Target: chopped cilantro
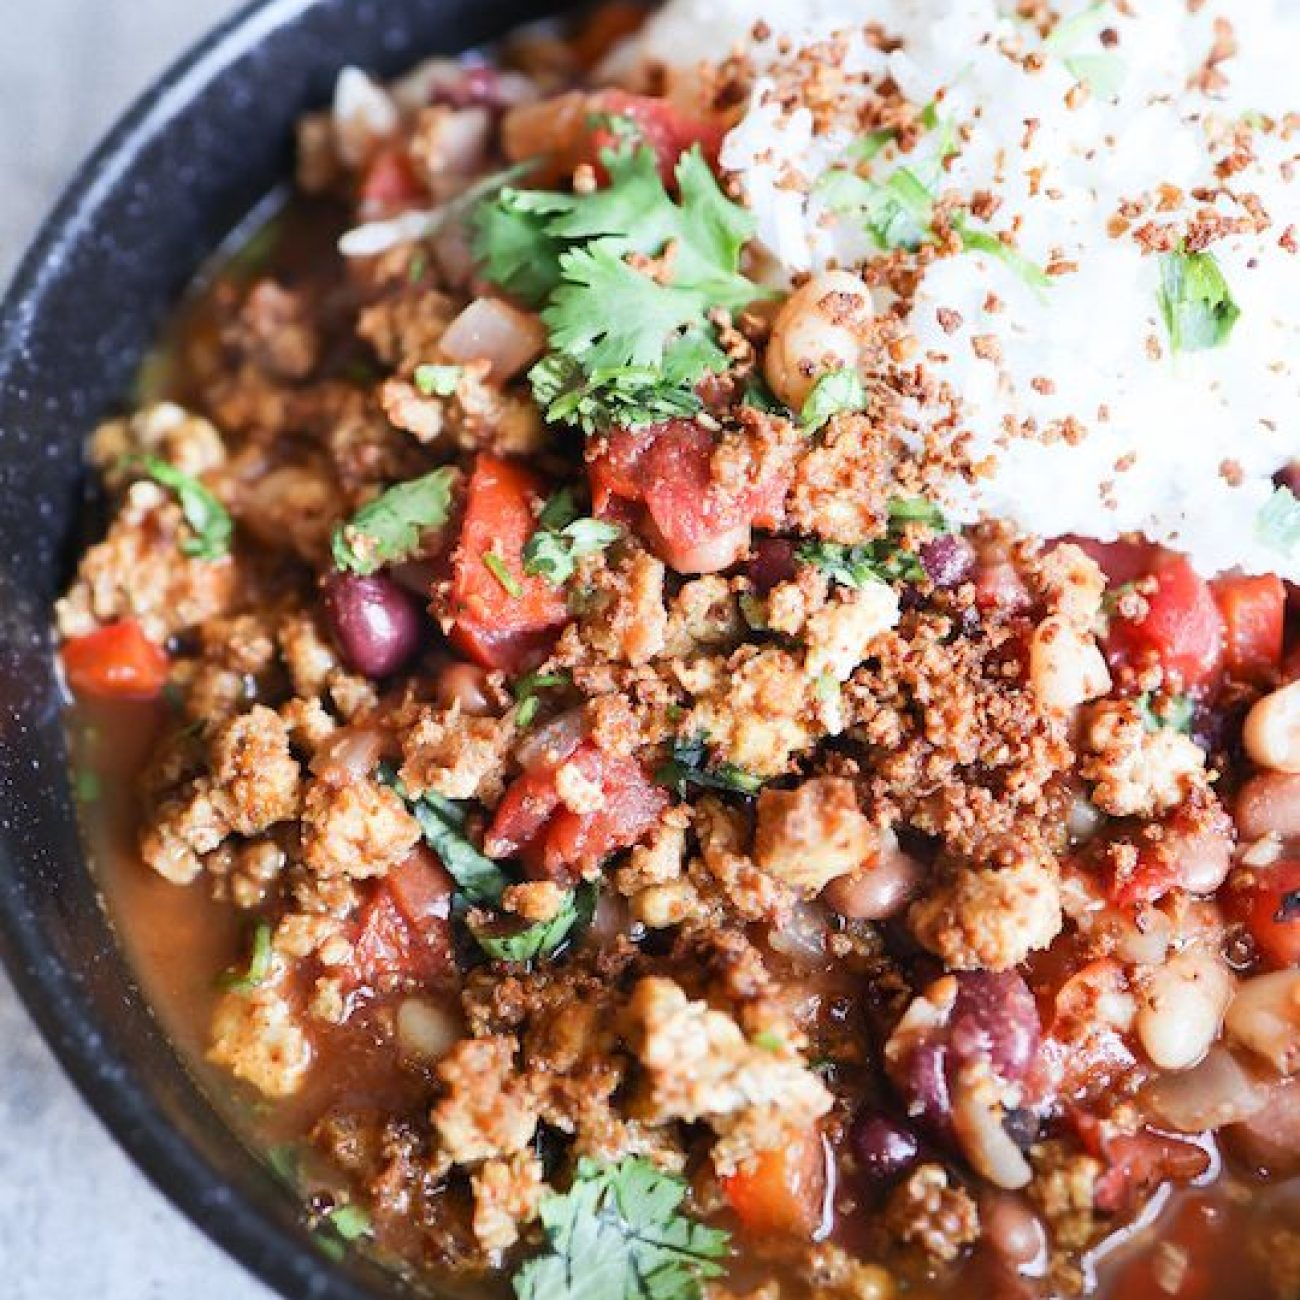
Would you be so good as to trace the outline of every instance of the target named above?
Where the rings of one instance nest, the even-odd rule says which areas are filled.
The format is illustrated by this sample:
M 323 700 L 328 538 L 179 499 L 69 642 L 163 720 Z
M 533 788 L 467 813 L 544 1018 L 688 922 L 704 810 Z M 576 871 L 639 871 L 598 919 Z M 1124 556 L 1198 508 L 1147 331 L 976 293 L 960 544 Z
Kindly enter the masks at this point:
M 273 967 L 272 928 L 268 922 L 259 920 L 254 928 L 250 956 L 246 967 L 242 970 L 227 971 L 219 980 L 220 986 L 226 990 L 243 993 L 252 991 L 266 983 L 271 975 Z
M 753 1044 L 766 1051 L 775 1053 L 783 1051 L 786 1046 L 785 1040 L 778 1034 L 772 1031 L 764 1030 L 754 1035 L 752 1040 Z
M 630 1157 L 613 1166 L 581 1158 L 569 1192 L 545 1196 L 539 1210 L 547 1242 L 546 1253 L 526 1262 L 513 1278 L 516 1300 L 702 1300 L 705 1281 L 722 1275 L 721 1259 L 728 1253 L 728 1233 L 696 1222 L 679 1212 L 688 1187 L 683 1180 L 658 1170 L 644 1158 Z
M 685 798 L 690 787 L 727 791 L 752 796 L 758 792 L 763 783 L 761 778 L 729 762 L 714 763 L 708 750 L 706 737 L 701 734 L 687 739 L 676 739 L 671 743 L 668 760 L 655 772 L 655 780 L 673 791 L 681 798 Z
M 453 395 L 464 373 L 464 368 L 456 365 L 424 364 L 415 369 L 414 382 L 416 387 L 424 396 L 435 396 L 448 397 Z
M 539 526 L 525 545 L 523 555 L 525 573 L 543 576 L 552 586 L 560 587 L 573 575 L 577 560 L 603 551 L 620 537 L 622 530 L 612 523 L 587 517 L 580 517 L 575 494 L 571 489 L 565 488 L 556 493 L 548 502 L 539 517 Z
M 389 765 L 383 765 L 378 772 L 379 779 L 392 788 L 406 803 L 419 824 L 425 839 L 456 883 L 465 900 L 475 905 L 494 905 L 498 903 L 508 883 L 506 875 L 498 864 L 484 855 L 465 835 L 466 814 L 456 803 L 432 791 L 412 798 Z
M 1161 255 L 1158 299 L 1161 313 L 1169 335 L 1171 347 L 1175 353 L 1212 349 L 1224 345 L 1228 340 L 1240 313 L 1216 259 L 1210 251 L 1191 253 L 1175 251 Z
M 1292 555 L 1300 546 L 1300 501 L 1292 490 L 1285 486 L 1278 486 L 1267 503 L 1259 510 L 1255 520 L 1255 533 L 1258 540 L 1266 546 L 1286 556 Z
M 594 885 L 583 884 L 567 893 L 556 915 L 549 920 L 535 923 L 513 933 L 500 932 L 492 927 L 471 922 L 468 928 L 479 946 L 488 956 L 500 961 L 519 963 L 550 960 L 592 921 L 598 894 Z
M 1069 73 L 1101 98 L 1113 98 L 1122 86 L 1126 75 L 1126 66 L 1123 59 L 1112 51 L 1100 49 L 1096 52 L 1083 51 L 1082 45 L 1099 32 L 1105 21 L 1105 11 L 1110 7 L 1106 0 L 1098 0 L 1067 19 L 1058 22 L 1043 43 L 1048 54 L 1061 59 Z
M 76 800 L 82 803 L 95 803 L 101 798 L 103 786 L 98 772 L 91 768 L 79 768 L 74 775 L 74 788 Z
M 487 551 L 482 555 L 482 562 L 498 583 L 512 598 L 518 598 L 523 595 L 523 588 L 520 582 L 510 571 L 504 559 L 495 552 Z
M 351 1242 L 374 1235 L 371 1217 L 363 1207 L 353 1204 L 333 1206 L 325 1215 L 325 1222 L 344 1242 Z
M 1195 704 L 1191 697 L 1186 695 L 1177 695 L 1166 697 L 1157 709 L 1152 692 L 1145 692 L 1138 698 L 1137 705 L 1145 730 L 1154 733 L 1166 728 L 1189 735 L 1195 711 Z
M 385 564 L 409 558 L 418 551 L 423 530 L 440 526 L 448 520 L 455 470 L 442 468 L 416 479 L 394 486 L 358 511 L 349 522 L 336 527 L 332 542 L 332 552 L 336 567 L 362 575 L 372 574 Z
M 695 413 L 700 405 L 693 388 L 706 373 L 724 371 L 728 360 L 716 341 L 709 315 L 715 308 L 743 308 L 763 291 L 739 272 L 740 252 L 754 231 L 751 215 L 726 197 L 697 147 L 682 156 L 677 165 L 678 201 L 664 187 L 654 152 L 617 132 L 619 146 L 602 153 L 610 184 L 587 194 L 505 189 L 480 207 L 475 219 L 474 253 L 487 278 L 539 308 L 550 333 L 551 352 L 530 373 L 536 398 L 550 422 L 576 422 L 589 432 L 615 424 L 631 425 Z M 671 253 L 651 275 L 641 259 L 661 257 L 671 244 Z
M 900 582 L 917 583 L 924 579 L 925 571 L 918 556 L 902 546 L 904 528 L 911 523 L 921 524 L 936 532 L 946 532 L 950 527 L 938 507 L 920 497 L 892 499 L 888 505 L 889 523 L 886 536 L 874 542 L 852 545 L 817 540 L 802 543 L 796 550 L 796 558 L 802 562 L 816 566 L 834 583 L 858 590 L 873 582 Z
M 955 227 L 966 251 L 985 254 L 1001 262 L 1030 287 L 1039 290 L 1051 287 L 1053 278 L 1033 261 L 992 233 L 972 228 L 967 220 L 960 218 L 955 222 Z
M 791 413 L 775 396 L 762 378 L 755 374 L 748 379 L 742 400 L 743 404 L 761 412 L 788 418 Z
M 816 381 L 800 412 L 800 421 L 809 432 L 815 432 L 837 414 L 859 412 L 865 408 L 867 399 L 864 385 L 857 372 L 850 369 L 841 369 L 823 375 Z
M 230 550 L 233 528 L 231 517 L 213 493 L 198 480 L 158 457 L 146 456 L 139 462 L 151 478 L 174 493 L 187 523 L 194 535 L 180 541 L 180 551 L 191 557 L 212 560 L 226 556 Z
M 522 728 L 527 728 L 532 724 L 540 707 L 540 693 L 546 690 L 568 685 L 572 679 L 567 673 L 561 672 L 528 674 L 515 682 L 512 689 L 514 697 L 518 705 L 516 712 L 516 722 Z

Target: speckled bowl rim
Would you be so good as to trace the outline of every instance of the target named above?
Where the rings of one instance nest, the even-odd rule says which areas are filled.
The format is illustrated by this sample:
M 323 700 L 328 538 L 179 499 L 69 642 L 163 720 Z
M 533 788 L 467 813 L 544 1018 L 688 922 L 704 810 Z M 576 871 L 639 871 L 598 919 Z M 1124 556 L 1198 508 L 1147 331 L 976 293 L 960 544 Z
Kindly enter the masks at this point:
M 77 448 L 90 426 L 124 395 L 126 379 L 176 292 L 257 198 L 245 192 L 227 214 L 196 206 L 181 219 L 193 226 L 178 243 L 161 240 L 170 261 L 130 328 L 80 340 L 80 355 L 50 362 L 49 335 L 89 298 L 104 312 L 106 289 L 95 280 L 94 245 L 106 238 L 96 220 L 156 197 L 161 157 L 178 189 L 240 191 L 240 185 L 204 176 L 204 158 L 187 159 L 182 134 L 196 131 L 195 106 L 206 102 L 216 116 L 255 112 L 258 93 L 271 97 L 281 118 L 323 101 L 328 79 L 344 62 L 359 61 L 389 75 L 427 51 L 468 47 L 561 5 L 510 0 L 258 0 L 240 9 L 194 46 L 136 101 L 74 176 L 22 261 L 0 306 L 0 955 L 25 1006 L 80 1095 L 150 1180 L 211 1239 L 284 1296 L 317 1300 L 364 1300 L 406 1293 L 401 1283 L 362 1259 L 330 1260 L 302 1226 L 300 1205 L 221 1124 L 151 1018 L 112 935 L 77 836 L 48 630 L 51 599 L 68 568 L 80 503 Z M 292 69 L 283 89 L 248 88 L 255 69 L 279 58 Z M 135 249 L 130 266 L 138 277 L 150 250 Z M 159 201 L 159 220 L 168 220 L 167 199 Z

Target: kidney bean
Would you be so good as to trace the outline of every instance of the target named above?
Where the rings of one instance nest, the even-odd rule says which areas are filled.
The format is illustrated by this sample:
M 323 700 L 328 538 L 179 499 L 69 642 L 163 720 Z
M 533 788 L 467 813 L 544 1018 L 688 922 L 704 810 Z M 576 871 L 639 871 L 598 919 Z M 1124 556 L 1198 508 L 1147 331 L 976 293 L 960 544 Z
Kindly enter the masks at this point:
M 1000 1076 L 1009 1081 L 1018 1081 L 1028 1073 L 1040 1046 L 1041 1026 L 1035 1000 L 1023 978 L 1014 971 L 999 972 L 971 971 L 957 975 L 958 991 L 950 1023 L 953 1062 L 960 1065 L 985 1056 Z
M 325 612 L 339 650 L 350 668 L 372 678 L 384 677 L 394 672 L 410 659 L 419 646 L 421 616 L 412 598 L 392 580 L 383 575 L 363 576 L 339 573 L 328 581 L 324 595 Z
M 947 534 L 935 538 L 923 545 L 920 551 L 920 560 L 928 576 L 937 588 L 955 588 L 968 578 L 973 569 L 975 560 L 973 549 L 963 538 L 955 534 Z
M 792 542 L 779 538 L 759 538 L 753 542 L 746 570 L 758 593 L 764 595 L 775 586 L 792 578 L 795 572 L 794 547 Z
M 884 1184 L 892 1181 L 912 1166 L 919 1157 L 920 1145 L 916 1136 L 908 1127 L 877 1111 L 863 1110 L 856 1117 L 851 1128 L 850 1139 L 853 1151 L 864 1173 L 874 1183 Z

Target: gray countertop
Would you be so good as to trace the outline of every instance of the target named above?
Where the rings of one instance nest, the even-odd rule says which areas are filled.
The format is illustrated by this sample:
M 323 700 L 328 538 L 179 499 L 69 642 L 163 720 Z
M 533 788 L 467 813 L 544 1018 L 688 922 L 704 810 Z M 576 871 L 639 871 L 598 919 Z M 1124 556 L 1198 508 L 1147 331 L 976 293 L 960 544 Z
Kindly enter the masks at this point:
M 123 1155 L 65 1080 L 0 973 L 0 1292 L 9 1300 L 171 1300 L 271 1300 L 269 1294 L 168 1205 Z M 187 44 L 235 7 L 231 0 L 0 0 L 0 16 L 7 18 L 0 56 L 0 284 L 6 282 L 31 234 L 67 177 L 128 101 Z

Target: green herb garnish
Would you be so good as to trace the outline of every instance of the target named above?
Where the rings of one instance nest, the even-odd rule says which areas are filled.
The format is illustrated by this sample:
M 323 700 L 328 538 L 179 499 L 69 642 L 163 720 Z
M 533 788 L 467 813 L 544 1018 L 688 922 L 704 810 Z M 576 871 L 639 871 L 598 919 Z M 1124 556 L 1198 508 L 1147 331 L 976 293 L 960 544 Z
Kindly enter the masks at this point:
M 422 477 L 394 486 L 357 512 L 350 521 L 336 528 L 332 540 L 332 553 L 337 568 L 361 575 L 372 574 L 384 565 L 409 558 L 418 552 L 423 530 L 444 525 L 449 517 L 454 470 L 448 467 L 436 470 Z
M 525 545 L 523 552 L 523 565 L 525 573 L 541 576 L 553 586 L 560 587 L 572 576 L 578 560 L 603 551 L 621 536 L 622 530 L 615 524 L 580 515 L 573 489 L 565 488 L 556 493 L 548 502 L 538 519 L 539 526 Z
M 869 543 L 850 545 L 817 540 L 804 542 L 796 548 L 796 558 L 821 570 L 832 583 L 859 590 L 874 582 L 892 583 L 899 582 L 916 583 L 924 580 L 925 572 L 919 556 L 902 546 L 905 527 L 912 523 L 921 524 L 936 532 L 948 532 L 949 525 L 938 507 L 922 498 L 897 498 L 888 503 L 889 521 L 886 537 Z
M 1072 76 L 1102 98 L 1113 98 L 1122 86 L 1126 75 L 1126 65 L 1119 55 L 1111 51 L 1084 52 L 1080 48 L 1083 43 L 1096 34 L 1103 25 L 1105 12 L 1109 6 L 1104 0 L 1098 0 L 1071 17 L 1058 23 L 1044 41 L 1044 49 L 1051 55 L 1060 59 Z
M 836 414 L 861 412 L 866 407 L 867 395 L 861 378 L 855 370 L 841 369 L 822 375 L 815 383 L 800 411 L 800 421 L 809 432 L 816 432 Z
M 721 1261 L 729 1251 L 729 1236 L 725 1231 L 700 1224 L 679 1212 L 688 1188 L 682 1179 L 663 1173 L 641 1157 L 632 1157 L 610 1167 L 585 1158 L 580 1160 L 569 1192 L 549 1195 L 541 1202 L 540 1215 L 547 1242 L 547 1252 L 523 1264 L 513 1282 L 516 1300 L 702 1300 L 704 1281 L 723 1275 Z
M 528 728 L 535 719 L 540 707 L 540 695 L 543 691 L 568 685 L 571 679 L 567 673 L 561 672 L 529 674 L 519 679 L 513 684 L 512 692 L 517 703 L 516 724 L 522 728 Z
M 763 779 L 729 762 L 716 763 L 712 761 L 705 736 L 698 735 L 685 739 L 675 739 L 671 744 L 668 759 L 655 772 L 655 780 L 676 793 L 679 798 L 685 798 L 690 787 L 694 787 L 739 793 L 749 796 L 756 794 L 762 787 Z
M 270 979 L 273 967 L 272 928 L 267 921 L 258 921 L 254 929 L 250 957 L 244 970 L 227 971 L 219 980 L 220 986 L 228 991 L 246 993 L 262 986 Z
M 363 1207 L 353 1204 L 333 1206 L 325 1215 L 324 1222 L 344 1241 L 349 1243 L 373 1235 L 373 1227 L 370 1215 Z
M 1158 297 L 1161 313 L 1169 335 L 1172 350 L 1176 353 L 1212 349 L 1225 345 L 1241 313 L 1212 252 L 1189 253 L 1176 251 L 1161 255 Z
M 229 553 L 233 534 L 233 523 L 229 514 L 214 494 L 198 480 L 158 457 L 148 456 L 141 458 L 140 463 L 149 476 L 176 496 L 185 519 L 194 535 L 179 542 L 181 551 L 190 557 L 213 560 L 223 557 Z
M 414 385 L 425 396 L 450 397 L 454 394 L 464 373 L 464 368 L 457 365 L 425 364 L 418 367 L 414 373 Z
M 535 923 L 513 933 L 502 933 L 471 921 L 469 928 L 476 942 L 488 956 L 500 961 L 520 963 L 550 960 L 582 930 L 586 928 L 594 915 L 597 893 L 594 885 L 584 884 L 566 894 L 557 914 L 549 920 Z
M 728 363 L 708 316 L 716 308 L 742 308 L 764 292 L 739 272 L 740 251 L 754 231 L 752 215 L 726 198 L 697 147 L 683 155 L 676 166 L 679 200 L 670 197 L 660 176 L 654 151 L 617 132 L 617 147 L 601 153 L 610 184 L 587 194 L 504 189 L 475 214 L 474 253 L 488 279 L 539 308 L 550 333 L 551 352 L 529 372 L 536 398 L 551 422 L 578 422 L 589 432 L 617 423 L 627 426 L 692 413 L 700 408 L 694 387 L 706 374 L 724 371 Z M 652 275 L 639 259 L 659 257 L 672 244 L 671 257 Z
M 430 790 L 415 798 L 409 794 L 391 766 L 387 764 L 380 766 L 378 777 L 402 798 L 419 824 L 425 839 L 453 879 L 467 902 L 477 905 L 498 905 L 509 880 L 501 867 L 482 853 L 465 835 L 466 813 L 458 804 Z
M 512 598 L 518 598 L 523 595 L 523 588 L 521 584 L 510 571 L 504 559 L 494 552 L 489 551 L 482 554 L 482 562 L 498 583 Z
M 1167 729 L 1190 735 L 1195 710 L 1195 701 L 1188 695 L 1177 695 L 1166 697 L 1157 709 L 1155 705 L 1155 698 L 1151 692 L 1145 692 L 1137 699 L 1137 707 L 1145 729 L 1152 734 Z

